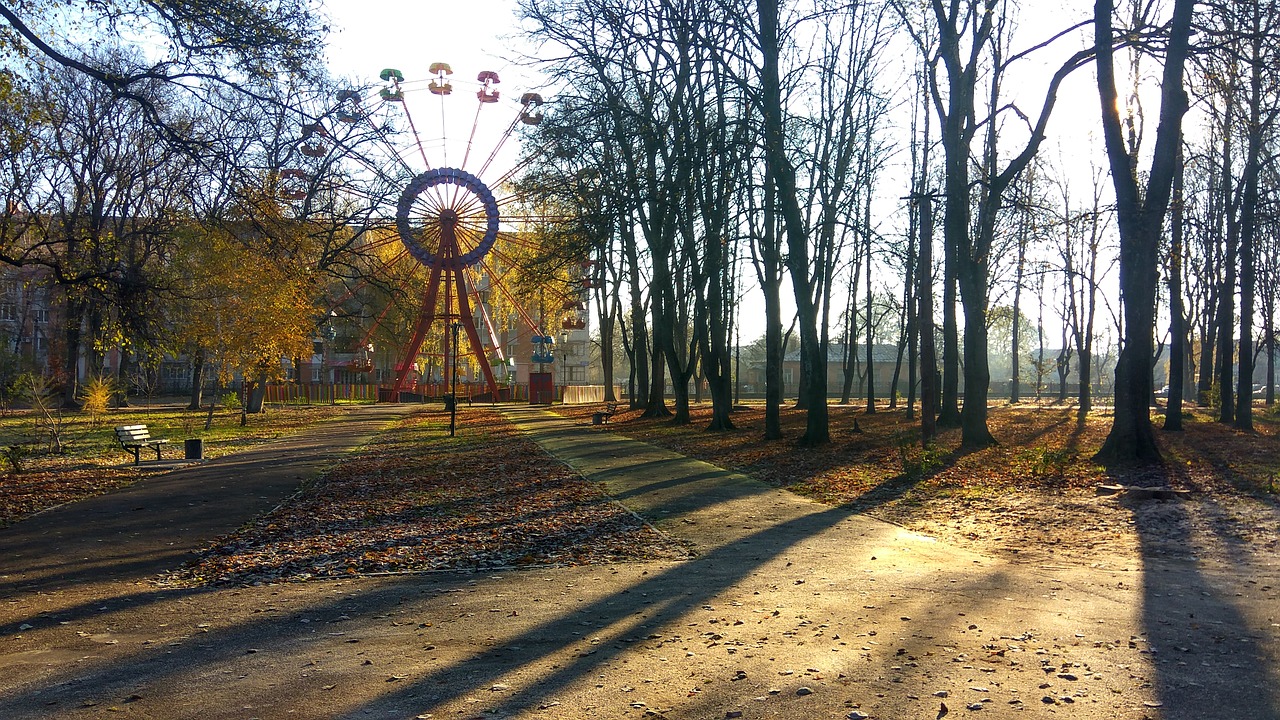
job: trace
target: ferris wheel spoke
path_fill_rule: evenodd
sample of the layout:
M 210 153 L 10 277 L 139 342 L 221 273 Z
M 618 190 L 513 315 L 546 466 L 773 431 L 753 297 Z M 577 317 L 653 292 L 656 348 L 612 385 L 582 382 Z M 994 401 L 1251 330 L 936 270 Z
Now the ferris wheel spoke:
M 358 248 L 358 252 L 365 253 L 373 252 L 387 246 L 399 242 L 398 236 L 392 235 L 372 240 L 367 242 Z M 368 228 L 367 225 L 361 232 L 367 232 Z
M 406 119 L 408 122 L 415 141 L 416 145 L 425 167 L 430 171 L 431 167 L 430 161 L 427 158 L 427 154 L 420 135 L 416 128 L 413 118 L 406 104 L 401 103 L 404 109 Z
M 473 232 L 463 227 L 456 227 L 454 235 L 458 250 L 460 255 L 465 255 L 476 249 L 480 244 L 479 240 Z
M 520 111 L 503 132 L 494 148 L 486 160 L 477 173 L 478 176 L 482 176 L 496 158 L 508 138 L 513 134 L 515 129 L 520 123 L 522 118 L 525 114 L 526 108 L 522 107 Z M 494 185 L 502 184 L 500 181 Z
M 496 187 L 501 186 L 509 181 L 519 173 L 541 157 L 542 153 L 550 148 L 550 143 L 546 143 L 536 151 L 522 159 L 491 183 Z
M 390 175 L 382 165 L 358 151 L 349 143 L 347 138 L 333 137 L 334 144 L 343 150 L 343 156 L 351 159 L 363 167 L 381 178 L 388 183 L 394 185 L 402 184 L 404 179 Z M 412 167 L 405 161 L 400 152 L 380 127 L 373 125 L 375 134 L 380 138 L 392 157 L 396 160 L 399 165 L 411 175 L 416 173 Z
M 496 250 L 491 252 L 495 260 L 501 262 L 504 266 L 513 271 L 521 267 L 523 261 L 517 258 L 504 250 Z
M 459 271 L 455 276 L 459 310 L 462 322 L 472 346 L 474 355 L 490 387 L 496 392 L 497 385 L 482 342 L 474 322 L 468 295 L 465 290 L 465 274 Z M 497 338 L 491 335 L 491 339 L 496 346 Z
M 359 165 L 379 178 L 388 185 L 394 186 L 403 183 L 403 178 L 394 176 L 388 173 L 385 168 L 365 157 L 361 154 L 352 154 L 348 156 Z M 374 202 L 380 202 L 380 199 L 348 186 L 344 188 L 344 192 L 363 196 L 367 199 Z M 406 170 L 409 167 L 405 165 Z
M 470 134 L 467 141 L 466 148 L 462 162 L 458 167 L 465 170 L 471 151 L 473 143 L 478 126 L 481 111 L 486 103 L 482 102 L 477 104 L 476 112 Z
M 515 246 L 524 249 L 536 249 L 540 247 L 539 243 L 535 241 L 524 239 L 520 233 L 508 232 L 499 232 L 499 238 L 503 240 L 505 244 Z
M 388 196 L 377 194 L 376 192 L 346 185 L 341 188 L 341 192 L 348 197 L 360 199 L 369 203 L 370 212 L 380 206 L 386 205 L 390 201 Z
M 472 285 L 472 294 L 478 314 L 479 314 L 489 336 L 493 342 L 493 348 L 498 359 L 505 364 L 506 359 L 505 352 L 503 345 L 499 340 L 499 335 L 488 306 L 484 301 L 479 288 Z
M 369 329 L 362 338 L 360 345 L 362 347 L 368 347 L 372 338 L 377 330 L 382 327 L 384 321 L 394 306 L 392 303 L 387 303 L 380 313 L 376 316 L 371 324 Z
M 416 197 L 412 206 L 412 210 L 417 213 L 417 217 L 433 219 L 438 217 L 444 206 L 438 201 L 440 199 L 427 194 L 423 194 Z
M 522 318 L 529 328 L 536 329 L 539 327 L 524 309 L 522 305 L 506 287 L 503 283 L 495 282 L 491 283 L 512 305 L 515 309 L 517 314 Z M 481 260 L 481 266 L 492 275 L 496 274 L 490 269 L 490 264 Z
M 560 216 L 538 215 L 529 214 L 517 215 L 504 214 L 502 218 L 504 222 L 546 223 L 562 223 L 571 221 L 574 218 L 567 216 Z
M 482 220 L 487 218 L 487 212 L 483 200 L 476 196 L 470 195 L 457 204 L 454 208 L 459 216 L 482 218 Z
M 460 218 L 458 224 L 458 229 L 481 238 L 486 234 L 487 229 L 485 223 L 472 218 Z

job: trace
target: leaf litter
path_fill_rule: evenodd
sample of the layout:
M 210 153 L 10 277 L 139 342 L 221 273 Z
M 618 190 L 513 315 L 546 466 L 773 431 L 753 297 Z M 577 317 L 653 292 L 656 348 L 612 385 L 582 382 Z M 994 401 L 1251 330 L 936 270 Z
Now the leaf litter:
M 795 442 L 805 428 L 806 411 L 784 406 L 781 412 L 783 439 L 763 441 L 763 407 L 738 405 L 732 415 L 737 431 L 704 432 L 711 417 L 709 404 L 693 405 L 689 425 L 677 426 L 665 420 L 641 418 L 638 410 L 620 410 L 610 425 L 610 430 L 733 470 L 825 503 L 866 513 L 960 546 L 1024 561 L 1121 562 L 1143 549 L 1163 555 L 1238 559 L 1241 553 L 1264 556 L 1280 548 L 1280 408 L 1254 408 L 1255 433 L 1242 433 L 1214 421 L 1207 409 L 1187 410 L 1182 433 L 1160 431 L 1159 409 L 1152 409 L 1164 463 L 1148 468 L 1106 469 L 1091 461 L 1110 428 L 1111 415 L 1097 411 L 1078 424 L 1075 406 L 1026 404 L 990 407 L 988 423 L 999 444 L 976 451 L 961 450 L 959 429 L 940 428 L 935 446 L 925 451 L 919 446 L 919 422 L 907 420 L 904 411 L 881 406 L 869 416 L 863 404 L 829 406 L 831 442 L 819 448 L 801 448 Z M 1167 487 L 1191 491 L 1183 500 L 1132 501 L 1122 496 L 1100 497 L 1095 488 L 1105 484 Z M 594 406 L 556 408 L 577 423 L 588 424 Z
M 448 437 L 448 414 L 436 410 L 409 416 L 378 436 L 364 450 L 354 453 L 272 512 L 212 544 L 164 582 L 240 584 L 385 573 L 534 566 L 577 565 L 688 557 L 688 546 L 663 534 L 612 500 L 599 485 L 591 483 L 546 454 L 500 414 L 489 409 L 471 408 L 460 414 L 457 436 Z

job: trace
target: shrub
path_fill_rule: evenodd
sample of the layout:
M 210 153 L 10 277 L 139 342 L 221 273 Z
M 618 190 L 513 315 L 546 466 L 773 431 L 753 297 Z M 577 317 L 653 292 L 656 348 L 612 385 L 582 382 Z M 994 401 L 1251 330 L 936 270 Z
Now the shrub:
M 91 419 L 91 424 L 96 426 L 109 411 L 112 400 L 116 394 L 115 384 L 110 378 L 100 377 L 93 377 L 85 384 L 80 397 L 82 409 Z

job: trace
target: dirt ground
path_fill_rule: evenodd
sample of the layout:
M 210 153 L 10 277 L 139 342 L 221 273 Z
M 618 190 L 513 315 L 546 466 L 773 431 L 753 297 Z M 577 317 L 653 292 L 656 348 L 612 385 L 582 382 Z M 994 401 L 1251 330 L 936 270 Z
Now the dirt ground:
M 1135 501 L 1072 486 L 1016 495 L 997 491 L 998 484 L 920 495 L 889 484 L 893 497 L 872 509 L 894 525 L 846 504 L 820 504 L 759 480 L 534 409 L 504 410 L 542 447 L 663 533 L 693 548 L 691 558 L 606 565 L 360 576 L 342 580 L 167 588 L 153 581 L 194 549 L 274 507 L 295 491 L 297 481 L 365 442 L 390 416 L 324 429 L 324 442 L 281 444 L 274 453 L 210 463 L 184 483 L 176 472 L 168 488 L 144 485 L 58 511 L 0 531 L 0 705 L 11 718 L 826 718 L 1061 717 L 1165 720 L 1280 717 L 1276 661 L 1280 648 L 1280 577 L 1267 550 L 1275 520 L 1266 501 L 1250 497 Z M 148 501 L 176 497 L 170 523 Z

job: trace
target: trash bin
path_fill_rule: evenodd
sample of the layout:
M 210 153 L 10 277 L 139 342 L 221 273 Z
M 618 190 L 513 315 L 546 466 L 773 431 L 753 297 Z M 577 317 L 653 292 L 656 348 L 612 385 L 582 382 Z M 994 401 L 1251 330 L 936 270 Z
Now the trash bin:
M 592 425 L 603 425 L 604 412 L 595 412 L 592 417 Z
M 203 460 L 203 439 L 187 439 L 184 441 L 185 459 L 190 460 Z
M 446 394 L 444 397 L 444 405 L 446 411 L 453 411 L 455 407 L 456 402 L 456 398 L 450 394 Z

